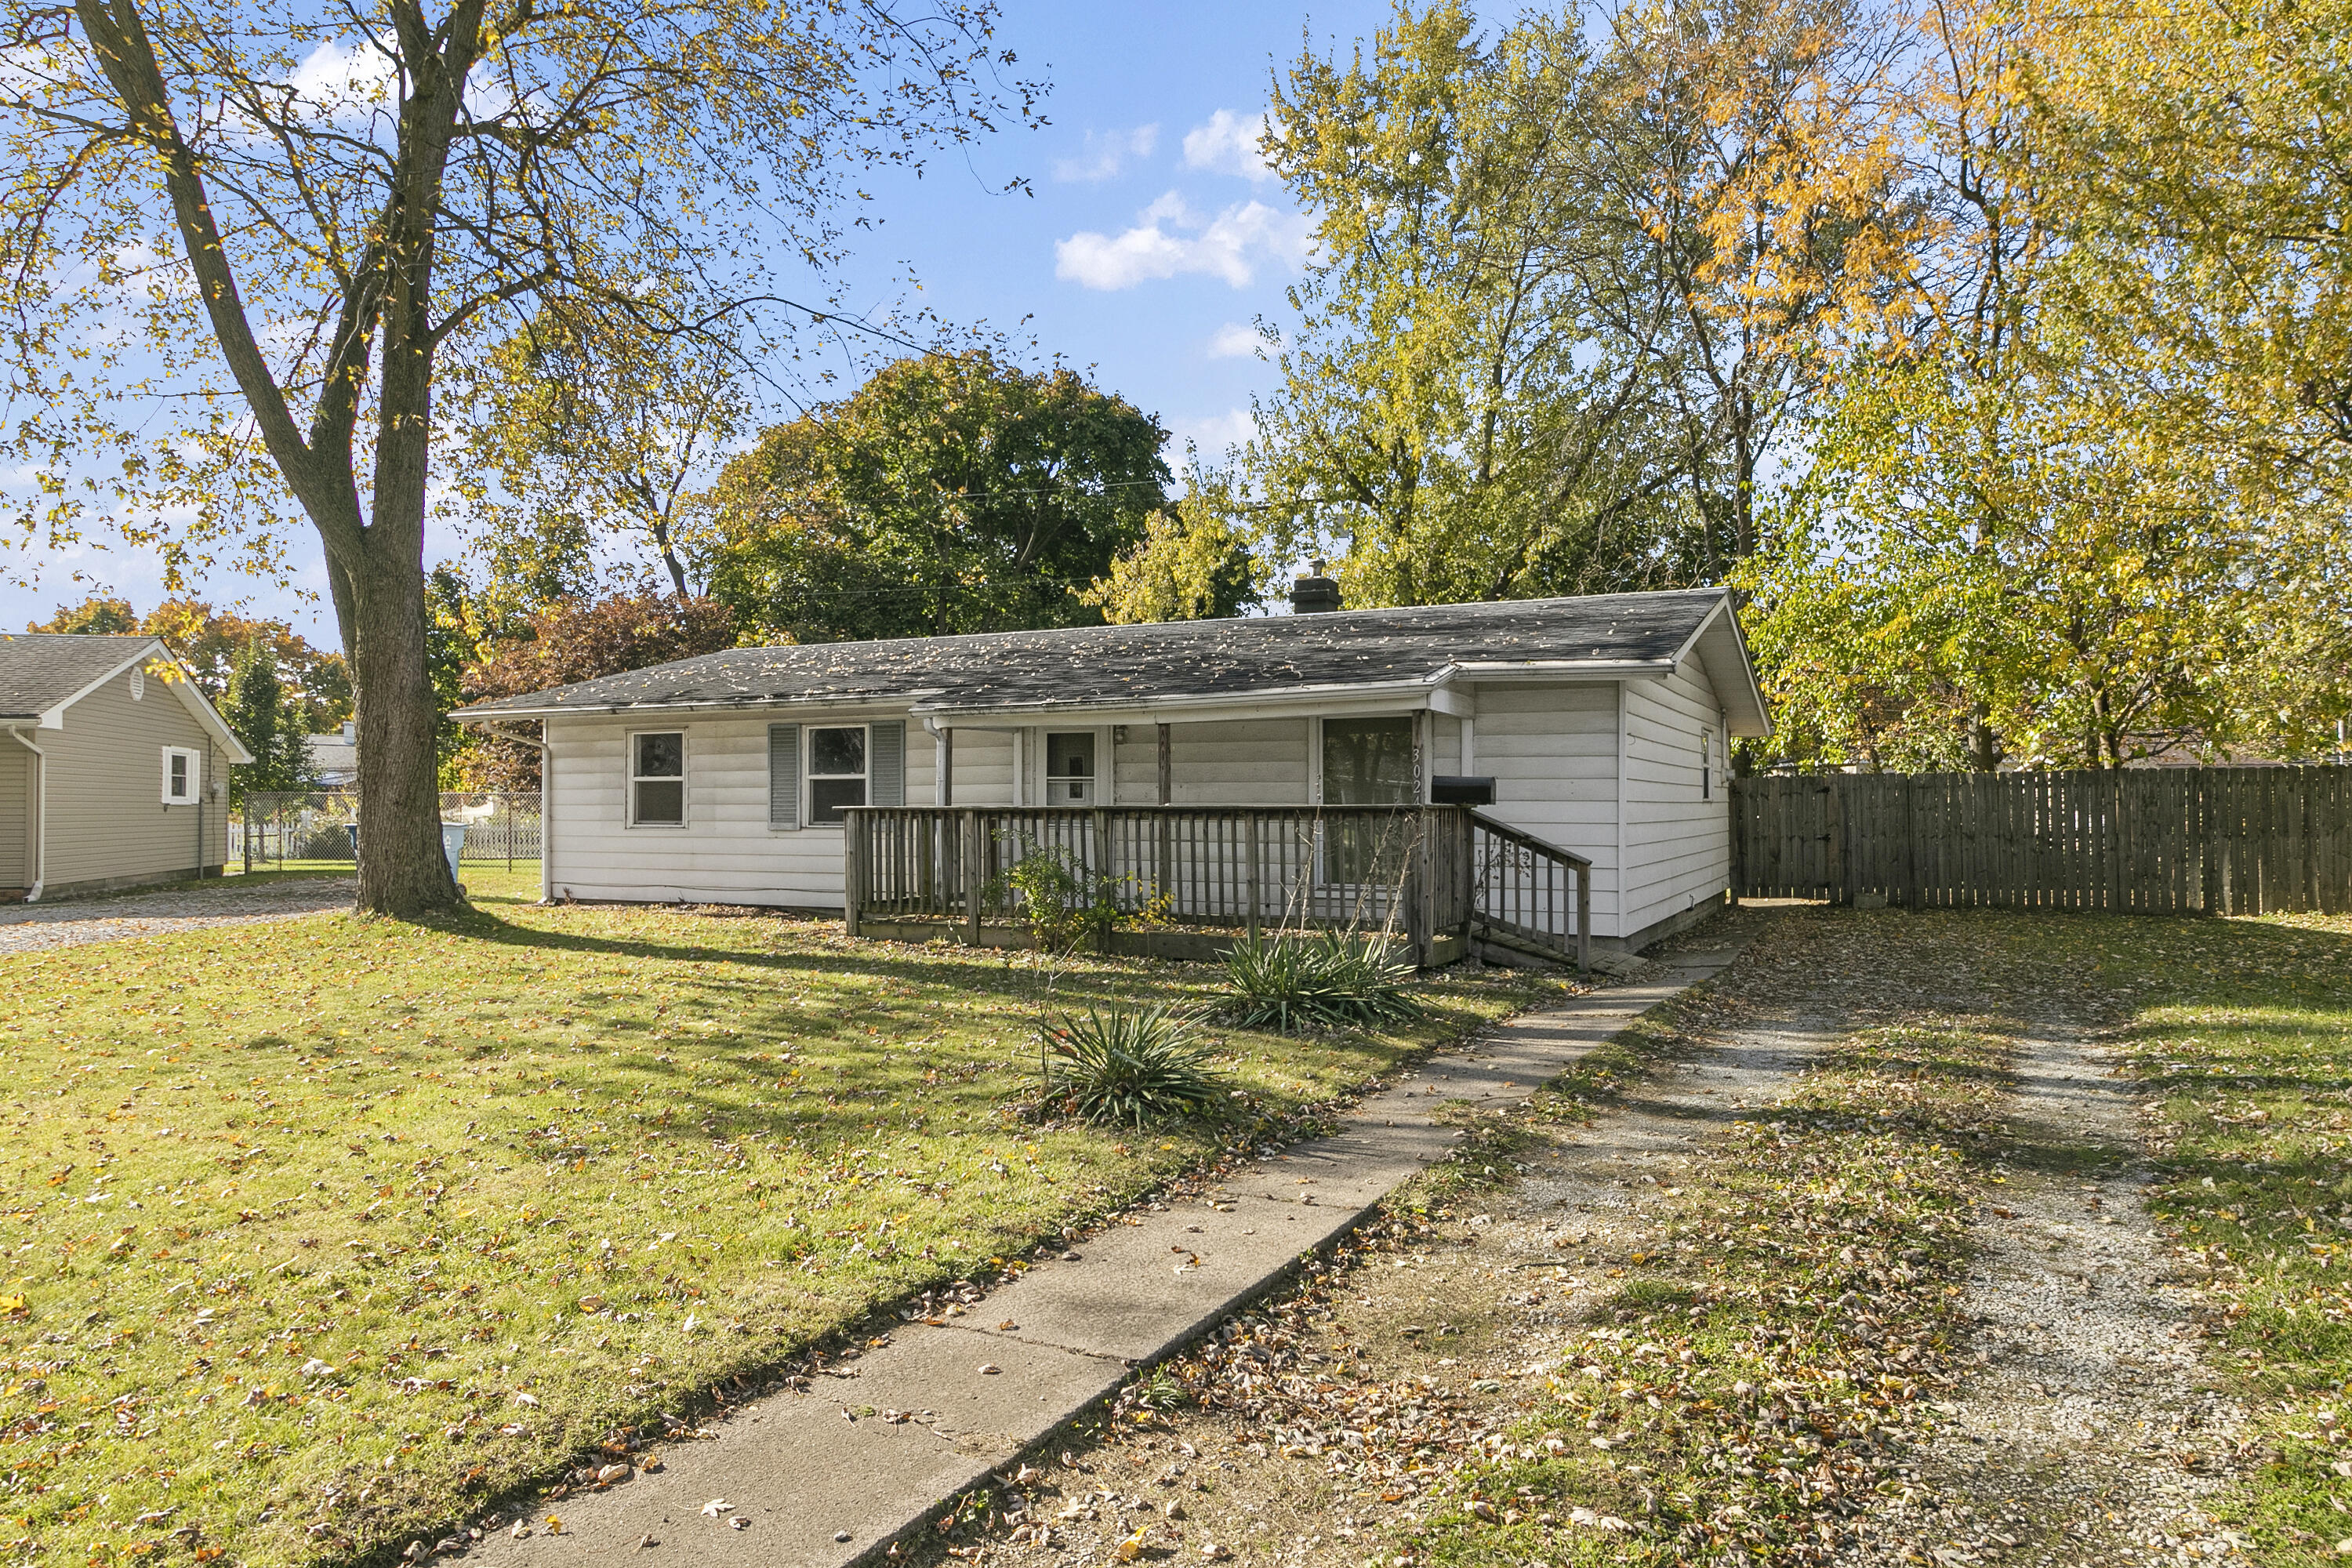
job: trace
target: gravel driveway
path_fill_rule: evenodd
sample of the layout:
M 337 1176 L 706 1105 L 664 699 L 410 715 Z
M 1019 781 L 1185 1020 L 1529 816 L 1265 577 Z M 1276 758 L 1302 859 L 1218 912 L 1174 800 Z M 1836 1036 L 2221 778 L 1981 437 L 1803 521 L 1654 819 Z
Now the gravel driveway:
M 271 921 L 352 907 L 356 881 L 346 878 L 275 881 L 241 888 L 233 879 L 198 888 L 73 900 L 57 903 L 0 907 L 0 955 L 128 938 L 159 935 L 196 928 Z

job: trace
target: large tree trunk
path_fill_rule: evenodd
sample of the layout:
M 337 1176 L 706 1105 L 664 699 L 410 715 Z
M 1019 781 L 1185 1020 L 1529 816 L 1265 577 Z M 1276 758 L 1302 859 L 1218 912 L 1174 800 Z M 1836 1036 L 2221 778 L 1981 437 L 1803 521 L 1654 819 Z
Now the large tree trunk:
M 354 690 L 362 695 L 356 713 L 361 807 L 358 909 L 404 918 L 454 904 L 458 897 L 441 847 L 436 746 L 436 704 L 427 671 L 425 645 L 425 617 L 420 560 L 373 559 L 346 565 L 352 592 L 351 658 Z

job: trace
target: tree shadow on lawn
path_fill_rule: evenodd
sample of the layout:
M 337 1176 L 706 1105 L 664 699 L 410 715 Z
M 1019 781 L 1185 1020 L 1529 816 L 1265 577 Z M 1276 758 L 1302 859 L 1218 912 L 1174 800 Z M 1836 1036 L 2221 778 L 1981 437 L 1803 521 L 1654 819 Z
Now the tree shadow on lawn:
M 648 961 L 678 966 L 667 978 L 675 1011 L 724 1019 L 735 1038 L 682 1041 L 701 1048 L 670 1061 L 640 1049 L 597 1063 L 597 1075 L 612 1081 L 633 1077 L 684 1102 L 672 1121 L 715 1138 L 780 1134 L 811 1144 L 863 1139 L 881 1116 L 993 1115 L 1039 1085 L 1038 1021 L 1087 1008 L 1168 1004 L 1200 1006 L 1212 1037 L 1226 1033 L 1209 1011 L 1223 970 L 1214 964 L 1085 955 L 1052 973 L 1010 965 L 1000 950 L 871 943 L 780 951 L 677 942 L 542 928 L 478 910 L 431 921 L 433 929 L 495 945 L 579 956 Z M 1380 1037 L 1340 1031 L 1285 1038 L 1298 1067 L 1309 1056 L 1349 1087 L 1484 1020 L 1430 997 L 1421 1026 Z M 776 1075 L 778 1064 L 765 1056 L 775 1047 L 846 1057 L 823 1064 L 835 1075 L 823 1089 L 836 1103 L 758 1110 L 697 1086 L 713 1069 L 733 1068 L 740 1093 Z M 847 1014 L 814 1015 L 779 992 L 781 977 L 873 980 L 918 988 L 918 994 L 880 995 Z M 1270 1112 L 1279 1119 L 1319 1096 L 1256 1085 L 1259 1110 L 1190 1122 L 1189 1131 L 1223 1137 Z M 656 1024 L 635 1018 L 606 1020 L 600 1042 L 647 1046 L 658 1039 Z M 996 1028 L 1013 1037 L 942 1043 L 925 1039 L 942 1025 Z M 563 1000 L 588 1006 L 617 999 L 585 979 L 566 989 Z M 814 922 L 777 922 L 772 940 L 824 941 Z M 924 990 L 981 1004 L 976 1012 L 944 1013 Z

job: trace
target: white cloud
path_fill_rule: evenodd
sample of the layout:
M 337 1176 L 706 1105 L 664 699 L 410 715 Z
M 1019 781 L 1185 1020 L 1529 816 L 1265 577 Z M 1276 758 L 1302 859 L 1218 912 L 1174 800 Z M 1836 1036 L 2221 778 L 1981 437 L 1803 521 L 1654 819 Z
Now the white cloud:
M 1181 449 L 1188 444 L 1198 447 L 1203 457 L 1213 460 L 1220 459 L 1232 448 L 1246 445 L 1257 432 L 1251 410 L 1238 407 L 1222 414 L 1192 418 L 1177 418 L 1171 421 L 1171 447 Z
M 1265 113 L 1239 117 L 1231 110 L 1220 109 L 1203 124 L 1187 132 L 1183 142 L 1184 163 L 1188 167 L 1236 175 L 1257 183 L 1272 177 L 1272 172 L 1260 158 L 1258 143 L 1267 126 Z
M 1210 358 L 1253 358 L 1268 346 L 1279 347 L 1278 339 L 1272 345 L 1255 326 L 1229 322 L 1218 328 L 1206 344 L 1206 353 Z
M 393 64 L 384 52 L 365 42 L 356 42 L 347 47 L 330 40 L 320 44 L 298 67 L 287 84 L 297 97 L 333 116 L 388 102 L 394 82 Z
M 1172 191 L 1139 213 L 1138 225 L 1114 237 L 1087 230 L 1056 243 L 1056 276 L 1094 289 L 1117 290 L 1148 280 L 1199 272 L 1217 276 L 1236 289 L 1253 282 L 1258 267 L 1270 260 L 1293 267 L 1306 259 L 1312 243 L 1313 226 L 1303 216 L 1281 211 L 1256 201 L 1227 206 L 1213 219 L 1204 220 Z
M 1113 178 L 1122 172 L 1129 158 L 1147 158 L 1155 151 L 1160 129 L 1155 122 L 1127 131 L 1086 132 L 1082 156 L 1056 161 L 1053 176 L 1060 182 L 1094 183 Z

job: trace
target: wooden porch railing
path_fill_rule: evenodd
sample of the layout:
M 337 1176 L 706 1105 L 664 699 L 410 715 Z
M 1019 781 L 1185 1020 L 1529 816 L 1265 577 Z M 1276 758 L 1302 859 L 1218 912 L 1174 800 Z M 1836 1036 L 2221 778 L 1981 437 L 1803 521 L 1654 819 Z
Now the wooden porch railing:
M 847 812 L 845 874 L 847 928 L 854 936 L 872 922 L 914 922 L 954 928 L 976 946 L 983 926 L 1027 918 L 1012 872 L 1030 857 L 1050 857 L 1072 876 L 1088 901 L 1104 900 L 1124 916 L 1148 916 L 1181 925 L 1231 928 L 1255 936 L 1265 928 L 1335 927 L 1394 932 L 1425 965 L 1439 936 L 1471 935 L 1497 923 L 1552 956 L 1582 958 L 1589 917 L 1589 868 L 1580 860 L 1459 806 L 1328 806 L 937 807 L 859 807 Z
M 1467 811 L 1470 827 L 1470 930 L 1490 942 L 1562 961 L 1572 957 L 1580 972 L 1590 970 L 1591 861 L 1475 811 Z

